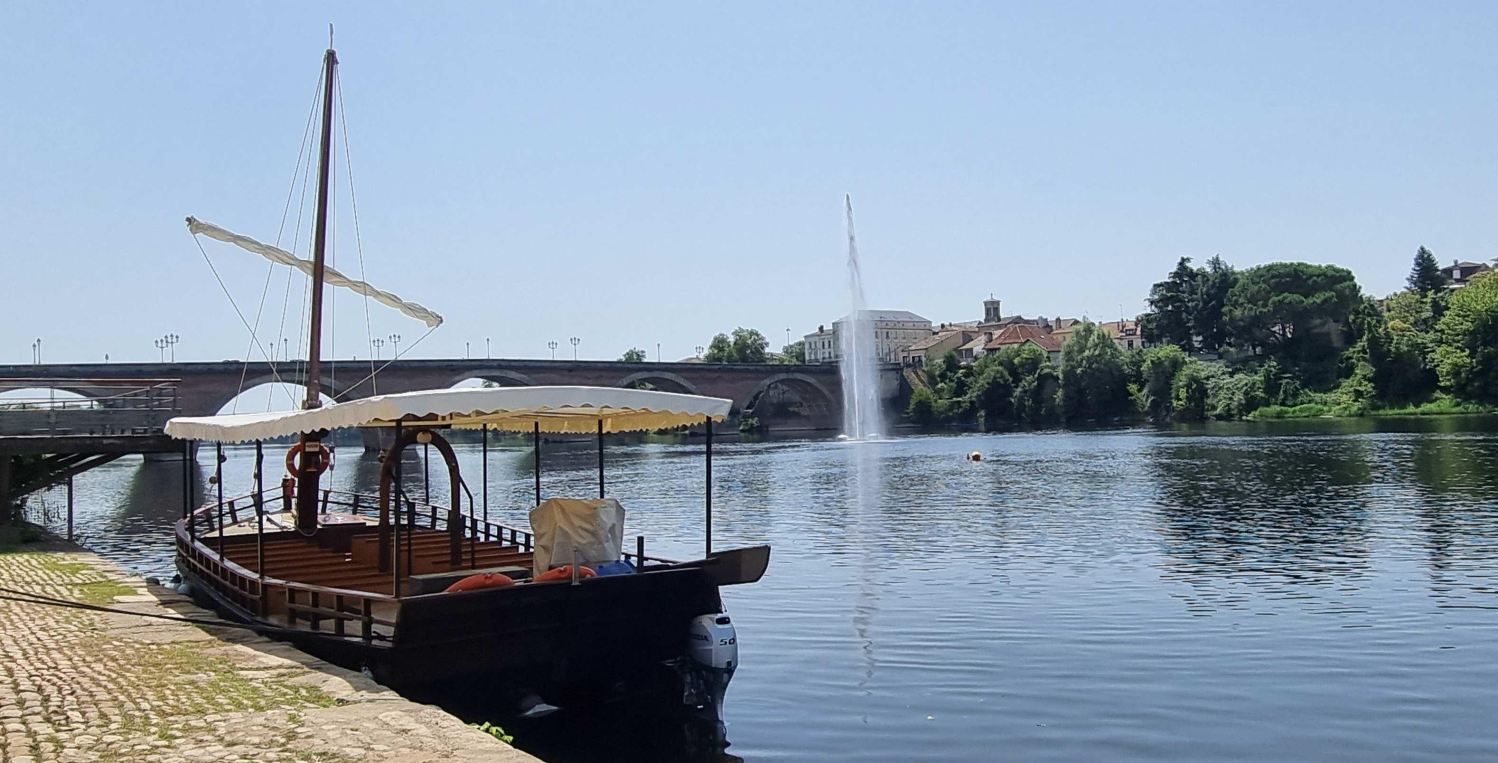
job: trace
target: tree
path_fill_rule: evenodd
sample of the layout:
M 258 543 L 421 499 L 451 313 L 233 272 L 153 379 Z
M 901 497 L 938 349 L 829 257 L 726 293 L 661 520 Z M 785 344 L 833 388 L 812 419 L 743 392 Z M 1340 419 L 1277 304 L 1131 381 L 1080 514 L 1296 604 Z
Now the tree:
M 1208 262 L 1205 270 L 1199 272 L 1197 296 L 1191 310 L 1191 327 L 1200 350 L 1217 353 L 1229 338 L 1225 314 L 1227 297 L 1237 280 L 1237 272 L 1218 255 L 1214 255 Z
M 907 419 L 923 428 L 928 428 L 934 424 L 936 420 L 940 402 L 935 394 L 931 389 L 923 387 L 913 391 L 908 404 L 906 414 Z
M 1414 258 L 1411 271 L 1407 279 L 1407 283 L 1411 291 L 1424 294 L 1443 290 L 1447 284 L 1447 279 L 1440 269 L 1434 254 L 1424 246 L 1420 246 Z
M 1188 356 L 1179 346 L 1165 345 L 1145 350 L 1141 372 L 1142 380 L 1140 392 L 1143 412 L 1153 421 L 1166 421 L 1174 413 L 1173 390 L 1177 373 L 1187 364 Z
M 1335 382 L 1335 363 L 1350 313 L 1362 302 L 1360 290 L 1352 273 L 1343 267 L 1295 262 L 1279 262 L 1254 267 L 1240 273 L 1227 295 L 1224 312 L 1231 342 L 1237 347 L 1254 349 L 1288 364 L 1301 375 L 1319 386 Z
M 732 333 L 733 362 L 740 363 L 752 363 L 761 364 L 766 362 L 769 342 L 763 334 L 757 330 L 738 327 Z
M 805 351 L 806 349 L 804 340 L 800 340 L 784 346 L 781 353 L 781 362 L 785 364 L 801 364 L 805 363 Z
M 1098 326 L 1085 320 L 1075 328 L 1072 338 L 1064 345 L 1060 386 L 1060 408 L 1067 421 L 1106 421 L 1127 413 L 1130 407 L 1130 402 L 1123 353 L 1112 338 Z
M 1153 344 L 1174 344 L 1189 352 L 1194 349 L 1193 334 L 1193 310 L 1205 272 L 1190 265 L 1191 257 L 1181 257 L 1175 267 L 1166 280 L 1153 284 L 1148 301 L 1151 312 L 1141 317 L 1142 339 Z
M 732 342 L 727 334 L 719 333 L 713 337 L 703 358 L 704 362 L 711 363 L 729 363 L 734 362 L 734 350 Z
M 647 358 L 646 351 L 633 347 L 624 352 L 619 361 L 633 363 L 644 362 Z
M 1486 272 L 1473 277 L 1468 285 L 1451 295 L 1449 306 L 1437 325 L 1437 346 L 1435 355 L 1440 385 L 1457 396 L 1484 403 L 1498 403 L 1498 273 Z
M 1225 369 L 1220 364 L 1191 359 L 1182 365 L 1173 380 L 1171 392 L 1171 405 L 1175 419 L 1185 421 L 1198 421 L 1207 417 L 1210 411 L 1211 385 L 1214 380 L 1226 375 Z

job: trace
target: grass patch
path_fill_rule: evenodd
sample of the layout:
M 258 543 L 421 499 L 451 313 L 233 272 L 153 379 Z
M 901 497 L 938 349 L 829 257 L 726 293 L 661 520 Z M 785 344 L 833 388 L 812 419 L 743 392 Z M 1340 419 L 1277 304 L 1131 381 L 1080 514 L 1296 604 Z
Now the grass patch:
M 1292 419 L 1325 418 L 1417 416 L 1460 415 L 1482 414 L 1498 412 L 1498 408 L 1481 404 L 1459 401 L 1449 398 L 1441 397 L 1421 404 L 1389 408 L 1375 408 L 1359 404 L 1340 404 L 1310 403 L 1294 406 L 1283 406 L 1273 405 L 1259 408 L 1248 416 L 1253 419 Z

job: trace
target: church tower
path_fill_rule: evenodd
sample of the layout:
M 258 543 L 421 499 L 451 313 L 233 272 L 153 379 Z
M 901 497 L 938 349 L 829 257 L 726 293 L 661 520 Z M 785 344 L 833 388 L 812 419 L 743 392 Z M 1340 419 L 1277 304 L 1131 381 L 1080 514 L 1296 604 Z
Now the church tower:
M 983 301 L 984 309 L 984 323 L 997 323 L 1002 320 L 1001 305 L 1001 300 L 994 298 L 991 292 L 990 298 Z

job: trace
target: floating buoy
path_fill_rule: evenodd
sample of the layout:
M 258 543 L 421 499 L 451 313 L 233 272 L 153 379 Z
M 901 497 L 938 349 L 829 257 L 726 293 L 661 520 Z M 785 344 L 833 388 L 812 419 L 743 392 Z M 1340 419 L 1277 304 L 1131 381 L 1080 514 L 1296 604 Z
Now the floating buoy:
M 481 573 L 467 576 L 446 588 L 444 592 L 461 592 L 514 585 L 514 580 L 508 576 L 500 573 Z
M 532 582 L 549 582 L 570 580 L 572 573 L 572 565 L 566 565 L 548 571 L 534 577 Z M 592 569 L 586 566 L 578 565 L 578 578 L 588 578 L 595 577 L 597 573 Z

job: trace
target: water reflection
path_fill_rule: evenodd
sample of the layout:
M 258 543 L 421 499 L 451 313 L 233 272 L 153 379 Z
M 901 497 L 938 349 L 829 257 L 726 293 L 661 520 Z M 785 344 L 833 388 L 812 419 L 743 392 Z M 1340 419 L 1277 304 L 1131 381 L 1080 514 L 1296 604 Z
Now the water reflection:
M 1498 624 L 1498 422 L 1492 419 L 1277 422 L 1101 432 L 913 437 L 869 447 L 814 441 L 721 443 L 714 459 L 714 547 L 770 542 L 775 553 L 764 581 L 722 592 L 740 632 L 742 665 L 728 694 L 728 754 L 748 759 L 927 760 L 981 759 L 1130 760 L 1387 759 L 1391 749 L 1434 760 L 1498 758 L 1498 643 L 1489 636 Z M 607 453 L 608 491 L 627 507 L 626 534 L 646 534 L 651 552 L 688 559 L 701 554 L 704 484 L 700 440 L 620 442 Z M 79 478 L 79 523 L 104 551 L 138 568 L 169 568 L 171 543 L 165 527 L 181 513 L 179 467 L 130 459 Z M 514 728 L 521 742 L 554 761 L 723 759 L 688 726 L 640 707 L 601 716 L 558 716 Z M 523 526 L 534 498 L 530 443 L 510 438 L 490 451 L 488 490 L 491 517 Z M 586 441 L 543 446 L 544 495 L 594 495 L 597 489 L 596 453 Z M 379 462 L 347 448 L 327 482 L 335 488 L 373 490 Z M 252 449 L 233 448 L 226 466 L 226 491 L 248 489 Z M 481 500 L 479 444 L 456 446 L 476 500 Z M 402 466 L 412 496 L 424 492 L 420 457 L 410 451 Z M 447 485 L 433 465 L 432 500 L 445 500 Z M 976 448 L 987 457 L 977 464 L 961 457 Z

